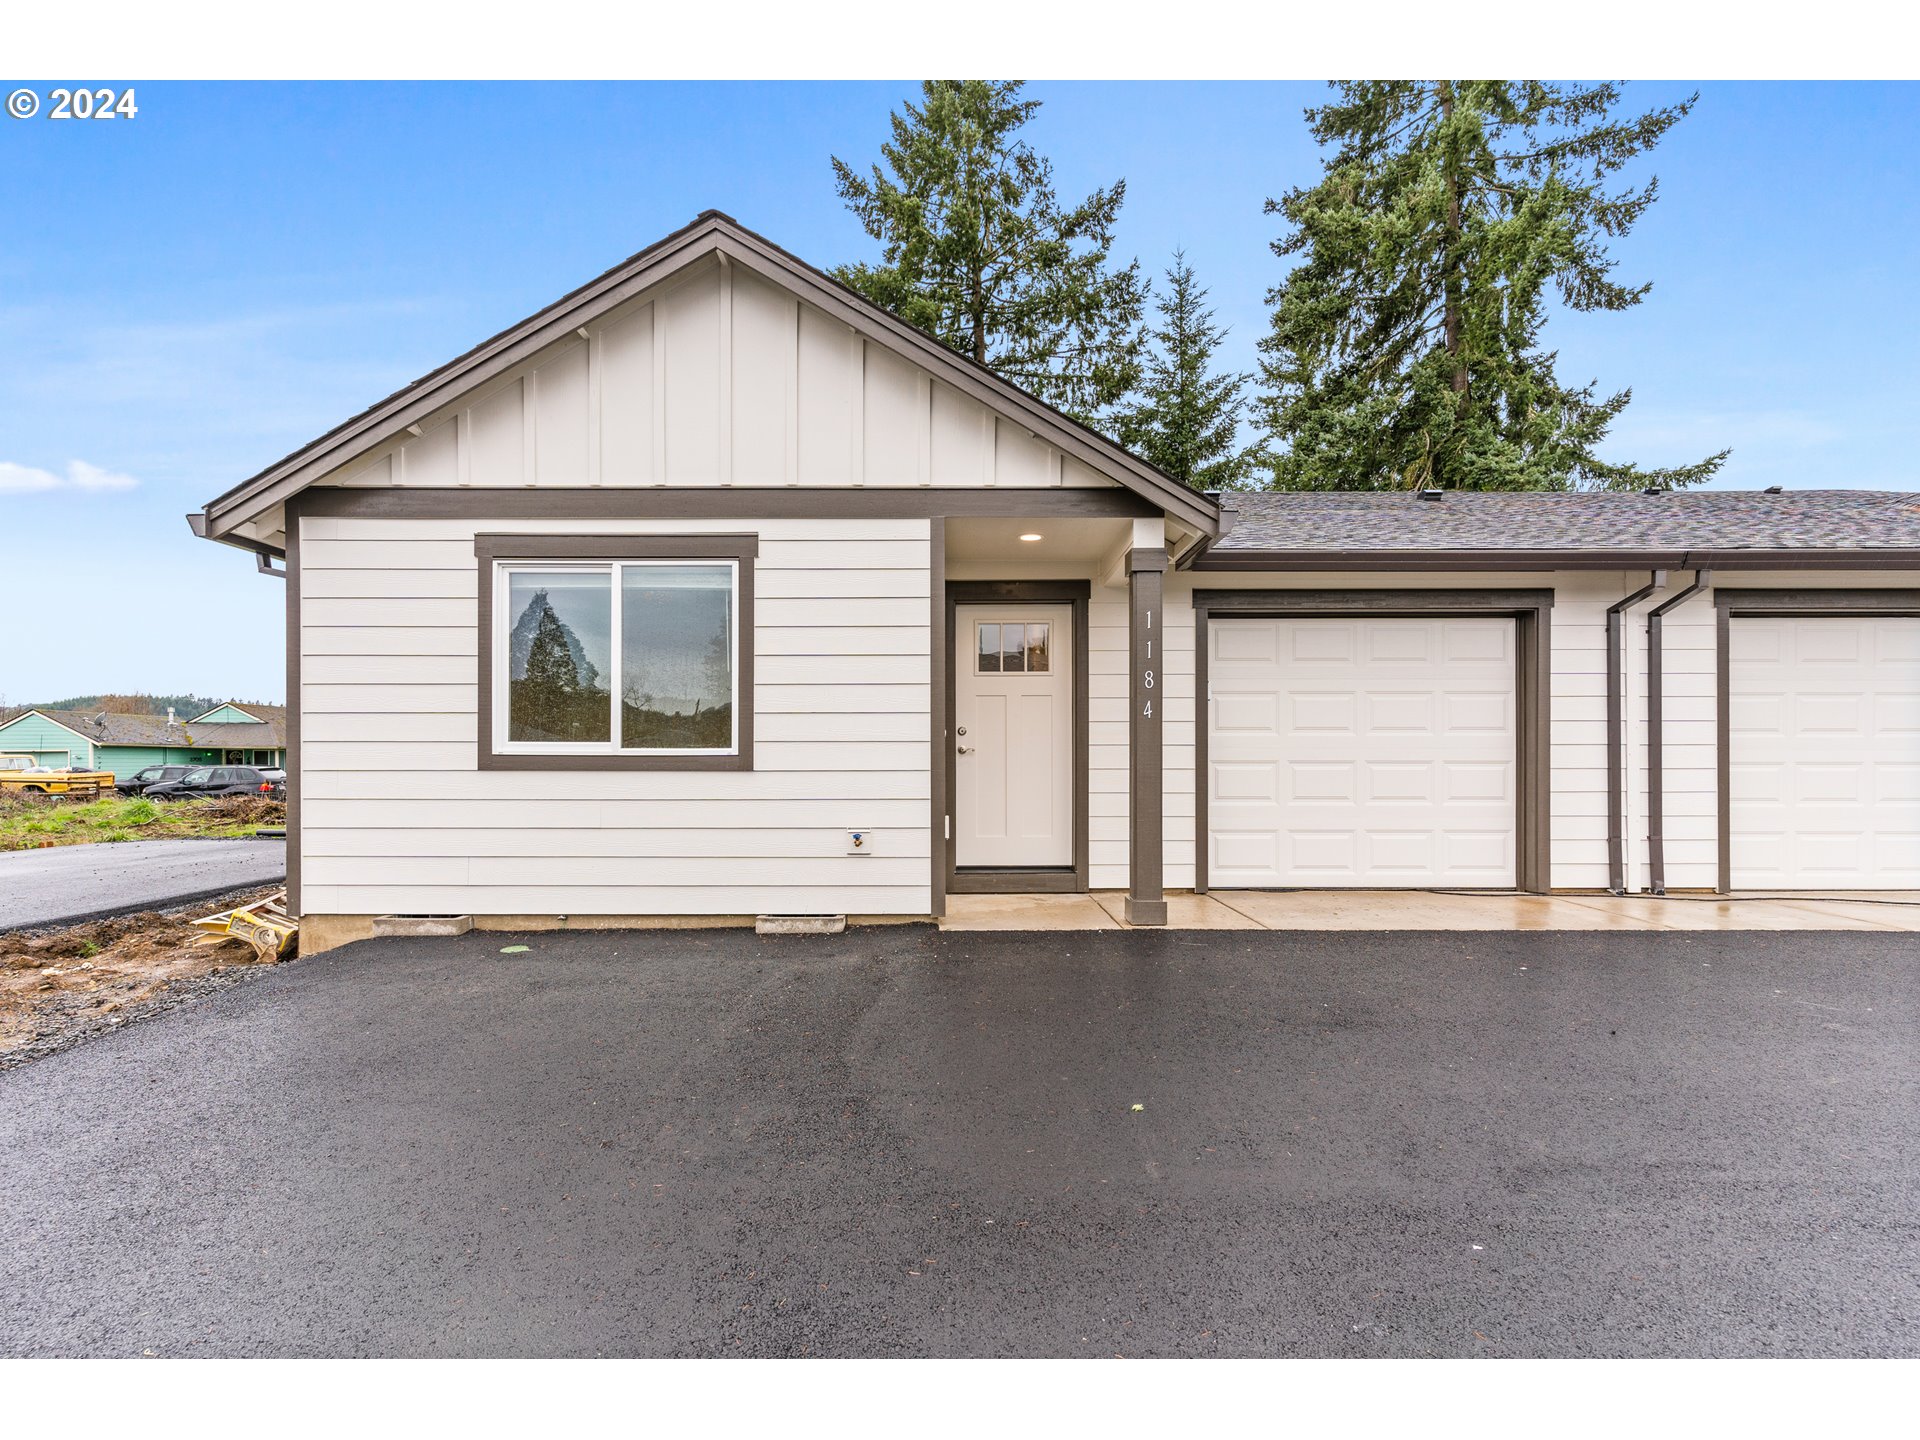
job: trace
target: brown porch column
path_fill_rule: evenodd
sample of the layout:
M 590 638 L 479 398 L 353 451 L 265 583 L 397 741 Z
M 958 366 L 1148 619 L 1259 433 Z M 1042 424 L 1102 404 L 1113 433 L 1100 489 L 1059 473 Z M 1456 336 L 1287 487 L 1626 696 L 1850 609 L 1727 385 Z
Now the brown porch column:
M 1127 559 L 1131 596 L 1130 639 L 1131 662 L 1129 736 L 1129 891 L 1125 905 L 1126 920 L 1135 925 L 1165 925 L 1168 913 L 1163 888 L 1163 646 L 1163 575 L 1168 563 L 1165 548 L 1132 548 Z

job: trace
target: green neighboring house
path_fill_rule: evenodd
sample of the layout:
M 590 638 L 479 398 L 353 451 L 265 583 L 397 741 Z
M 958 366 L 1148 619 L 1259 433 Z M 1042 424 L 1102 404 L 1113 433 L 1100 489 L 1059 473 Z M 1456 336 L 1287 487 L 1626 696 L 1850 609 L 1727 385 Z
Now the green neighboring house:
M 165 716 L 70 710 L 29 709 L 0 724 L 0 755 L 29 755 L 48 767 L 112 771 L 117 781 L 124 780 L 151 764 L 242 764 L 284 769 L 286 748 L 285 706 L 239 705 L 229 701 L 189 720 L 179 720 L 171 710 Z

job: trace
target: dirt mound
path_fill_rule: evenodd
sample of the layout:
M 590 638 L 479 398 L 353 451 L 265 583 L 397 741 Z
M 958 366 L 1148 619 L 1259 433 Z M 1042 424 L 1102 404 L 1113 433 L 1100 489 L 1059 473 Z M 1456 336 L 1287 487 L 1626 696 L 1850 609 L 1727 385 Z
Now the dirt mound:
M 0 1067 L 16 1052 L 60 1043 L 64 1033 L 93 1030 L 129 1008 L 146 1004 L 174 984 L 228 969 L 260 965 L 252 948 L 238 939 L 215 947 L 194 944 L 200 933 L 190 920 L 271 896 L 281 888 L 273 886 L 169 912 L 147 912 L 91 922 L 40 935 L 17 933 L 0 936 Z

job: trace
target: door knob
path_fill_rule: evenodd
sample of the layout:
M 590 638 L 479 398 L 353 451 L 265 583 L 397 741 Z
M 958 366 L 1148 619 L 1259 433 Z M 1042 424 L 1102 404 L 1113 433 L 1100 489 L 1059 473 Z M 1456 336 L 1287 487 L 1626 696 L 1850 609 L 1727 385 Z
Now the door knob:
M 963 745 L 958 747 L 958 753 L 964 755 L 964 754 L 973 753 L 973 747 L 969 747 Z

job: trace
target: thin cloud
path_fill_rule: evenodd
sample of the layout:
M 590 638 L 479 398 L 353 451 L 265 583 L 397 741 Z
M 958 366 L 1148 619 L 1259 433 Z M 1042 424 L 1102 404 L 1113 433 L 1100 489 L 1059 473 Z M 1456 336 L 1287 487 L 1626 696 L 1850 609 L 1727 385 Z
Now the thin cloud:
M 68 462 L 64 474 L 11 462 L 0 461 L 0 493 L 34 493 L 61 490 L 76 490 L 93 492 L 130 490 L 140 483 L 131 475 L 110 470 L 76 459 Z

